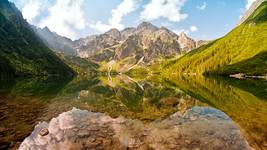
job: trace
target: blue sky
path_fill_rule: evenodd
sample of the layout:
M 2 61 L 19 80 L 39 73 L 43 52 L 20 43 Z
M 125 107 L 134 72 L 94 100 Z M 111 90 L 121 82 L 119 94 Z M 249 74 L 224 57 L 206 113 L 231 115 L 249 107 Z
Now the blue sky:
M 177 33 L 179 33 L 183 31 L 189 34 L 193 39 L 202 39 L 207 40 L 219 38 L 227 33 L 236 26 L 241 16 L 254 0 L 12 0 L 22 12 L 23 15 L 30 23 L 40 27 L 48 26 L 51 30 L 56 32 L 61 35 L 74 39 L 85 37 L 89 35 L 102 33 L 112 28 L 122 29 L 126 27 L 134 27 L 143 21 L 148 21 L 158 26 L 164 26 Z

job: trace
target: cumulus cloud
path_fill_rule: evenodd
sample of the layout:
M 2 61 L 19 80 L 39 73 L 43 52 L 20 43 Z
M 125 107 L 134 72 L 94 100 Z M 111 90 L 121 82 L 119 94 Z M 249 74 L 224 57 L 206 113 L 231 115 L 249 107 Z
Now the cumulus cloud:
M 26 19 L 30 22 L 32 22 L 34 18 L 38 16 L 40 13 L 41 8 L 42 4 L 40 1 L 33 1 L 31 0 L 27 5 L 26 4 L 24 8 L 23 6 L 22 13 L 23 15 L 25 19 Z
M 140 0 L 123 0 L 123 2 L 119 4 L 116 8 L 111 11 L 112 15 L 113 16 L 109 19 L 107 24 L 103 23 L 100 21 L 97 22 L 93 24 L 90 24 L 90 27 L 101 32 L 107 31 L 108 30 L 112 28 L 123 29 L 124 27 L 125 26 L 121 23 L 124 16 L 125 16 L 137 9 L 138 1 Z
M 181 35 L 179 34 L 184 33 L 188 35 L 188 34 L 198 31 L 198 28 L 195 26 L 190 26 L 190 28 L 188 30 L 186 29 L 172 30 L 172 31 L 178 35 Z
M 84 0 L 57 0 L 54 5 L 51 6 L 48 10 L 49 15 L 40 22 L 39 25 L 40 27 L 44 27 L 46 26 L 51 30 L 56 32 L 61 35 L 66 36 L 72 39 L 76 39 L 76 35 L 75 30 L 81 30 L 85 28 L 86 26 L 86 21 L 84 18 L 84 14 L 82 9 L 83 3 L 84 5 Z
M 246 10 L 247 8 L 247 11 L 250 7 L 256 0 L 247 0 Z
M 41 0 L 12 0 L 12 1 L 21 6 L 20 8 L 24 18 L 28 20 L 27 21 L 31 23 L 35 23 L 36 20 L 35 20 L 42 12 L 45 8 L 47 4 L 46 3 L 45 1 Z
M 181 29 L 179 30 L 171 30 L 178 35 L 181 35 L 179 34 L 184 33 L 188 35 L 190 31 L 189 30 Z
M 197 9 L 201 10 L 205 10 L 207 6 L 207 3 L 205 1 L 201 6 L 197 6 Z
M 190 29 L 191 32 L 195 32 L 199 30 L 198 29 L 196 26 L 191 26 Z
M 155 20 L 162 18 L 167 19 L 172 22 L 178 22 L 187 18 L 188 16 L 188 14 L 183 14 L 181 11 L 181 9 L 186 1 L 187 0 L 151 0 L 151 2 L 147 4 L 144 8 L 144 11 L 141 12 L 141 19 L 150 21 Z

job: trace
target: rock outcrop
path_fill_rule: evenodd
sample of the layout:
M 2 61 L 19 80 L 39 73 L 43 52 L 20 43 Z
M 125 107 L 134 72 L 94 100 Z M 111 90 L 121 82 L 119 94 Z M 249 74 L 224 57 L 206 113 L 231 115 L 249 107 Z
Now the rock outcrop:
M 86 38 L 75 41 L 75 48 L 77 52 L 77 55 L 82 58 L 86 58 L 94 56 L 102 52 L 101 51 L 101 50 L 113 47 L 114 46 L 120 44 L 121 40 L 121 35 L 119 31 L 115 29 L 111 29 L 111 30 L 103 34 L 95 36 L 90 36 Z
M 197 42 L 187 36 L 183 31 L 179 36 L 179 37 L 178 41 L 181 47 L 182 51 L 187 52 L 189 52 L 193 49 L 197 47 L 196 43 Z
M 200 40 L 196 42 L 196 47 L 198 48 L 204 45 L 207 45 L 209 42 L 210 41 Z
M 235 125 L 228 116 L 217 110 L 209 108 L 194 107 L 188 110 L 184 115 L 177 113 L 164 120 L 150 123 L 144 123 L 137 120 L 131 120 L 120 117 L 120 118 L 115 119 L 100 113 L 95 113 L 76 109 L 66 112 L 51 120 L 50 123 L 43 122 L 38 124 L 30 136 L 26 138 L 20 146 L 19 150 L 36 149 L 118 149 L 138 149 L 142 150 L 151 149 L 208 149 L 206 150 L 217 149 L 246 150 L 251 148 L 247 143 L 240 133 L 239 129 Z

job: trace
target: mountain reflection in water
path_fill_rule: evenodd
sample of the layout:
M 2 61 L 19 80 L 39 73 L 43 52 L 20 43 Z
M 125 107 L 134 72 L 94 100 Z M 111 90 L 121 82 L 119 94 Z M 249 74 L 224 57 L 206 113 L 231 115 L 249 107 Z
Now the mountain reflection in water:
M 145 124 L 153 122 L 156 120 L 163 120 L 176 113 L 185 114 L 190 109 L 196 106 L 203 107 L 212 107 L 222 111 L 230 117 L 240 129 L 242 133 L 251 146 L 257 149 L 264 149 L 267 141 L 267 100 L 266 95 L 267 83 L 263 80 L 238 80 L 219 78 L 214 79 L 194 76 L 178 77 L 174 79 L 163 79 L 158 76 L 152 76 L 136 78 L 132 78 L 125 75 L 120 75 L 116 76 L 82 77 L 77 77 L 71 81 L 47 78 L 39 79 L 28 79 L 8 82 L 0 85 L 5 85 L 0 87 L 0 120 L 1 124 L 0 129 L 0 143 L 9 144 L 13 141 L 16 142 L 21 141 L 32 132 L 34 126 L 40 121 L 48 121 L 62 113 L 70 110 L 74 107 L 95 112 L 101 112 L 114 118 L 122 116 L 128 119 L 135 119 L 139 120 Z

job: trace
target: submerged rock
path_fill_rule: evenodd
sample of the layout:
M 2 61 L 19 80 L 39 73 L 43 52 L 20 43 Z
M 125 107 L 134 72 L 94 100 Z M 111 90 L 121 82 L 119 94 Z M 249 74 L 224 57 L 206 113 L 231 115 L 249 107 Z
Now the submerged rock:
M 152 122 L 153 123 L 144 123 L 140 121 L 127 119 L 121 117 L 115 119 L 100 113 L 96 113 L 80 110 L 75 108 L 70 111 L 63 113 L 56 118 L 53 118 L 49 123 L 43 122 L 38 124 L 30 136 L 26 138 L 20 146 L 19 150 L 36 149 L 114 149 L 118 150 L 123 149 L 188 149 L 229 149 L 233 150 L 238 149 L 246 150 L 251 148 L 241 134 L 240 131 L 230 119 L 227 115 L 217 110 L 209 108 L 194 107 L 188 110 L 185 114 L 177 113 L 164 120 Z M 43 129 L 47 129 L 45 133 L 48 133 L 44 136 L 40 136 L 39 133 Z

